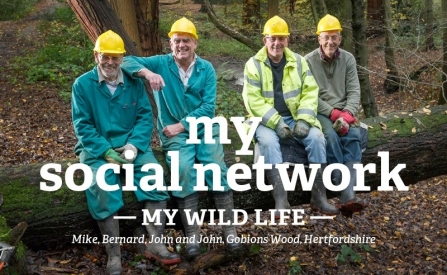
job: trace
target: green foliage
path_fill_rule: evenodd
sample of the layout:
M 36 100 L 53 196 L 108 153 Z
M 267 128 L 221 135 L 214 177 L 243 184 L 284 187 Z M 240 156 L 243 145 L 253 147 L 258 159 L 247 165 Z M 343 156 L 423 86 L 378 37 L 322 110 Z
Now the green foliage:
M 245 117 L 245 108 L 243 102 L 242 95 L 238 92 L 232 89 L 228 83 L 224 80 L 219 80 L 217 85 L 216 108 L 216 115 L 225 117 L 229 121 L 231 117 Z
M 0 21 L 14 20 L 22 18 L 30 12 L 38 0 L 0 0 Z
M 160 266 L 156 266 L 154 270 L 151 274 L 152 275 L 165 275 L 167 274 L 165 270 L 161 267 Z
M 300 262 L 295 258 L 297 257 L 292 257 L 289 262 L 289 270 L 288 275 L 293 275 L 300 274 L 302 273 L 302 269 L 300 265 Z
M 250 246 L 250 254 L 259 254 L 261 247 L 261 246 L 257 244 L 254 244 Z
M 143 261 L 146 259 L 145 255 L 139 254 L 129 263 L 131 265 L 129 266 L 135 267 L 138 262 Z
M 360 254 L 355 251 L 350 247 L 344 244 L 341 247 L 341 252 L 336 256 L 336 260 L 341 263 L 345 263 L 349 260 L 356 263 L 360 263 L 361 262 L 361 258 Z M 359 248 L 364 250 L 368 252 L 370 251 L 370 249 L 369 245 L 365 244 L 358 244 Z
M 60 95 L 64 100 L 69 101 L 71 94 L 71 86 L 75 78 L 94 66 L 92 52 L 93 45 L 80 27 L 71 9 L 67 8 L 57 8 L 54 13 L 47 16 L 47 20 L 42 23 L 39 30 L 44 34 L 45 40 L 37 42 L 36 51 L 14 59 L 14 67 L 18 73 L 24 73 L 26 78 L 26 83 L 39 83 L 45 85 L 54 85 L 60 89 Z M 16 82 L 16 79 L 11 80 Z
M 234 79 L 237 74 L 233 69 L 227 69 L 227 63 L 223 63 L 216 69 L 217 79 L 217 84 L 216 107 L 216 115 L 225 117 L 228 121 L 232 117 L 244 117 L 246 112 L 242 96 L 240 92 L 235 90 L 231 83 L 236 79 Z

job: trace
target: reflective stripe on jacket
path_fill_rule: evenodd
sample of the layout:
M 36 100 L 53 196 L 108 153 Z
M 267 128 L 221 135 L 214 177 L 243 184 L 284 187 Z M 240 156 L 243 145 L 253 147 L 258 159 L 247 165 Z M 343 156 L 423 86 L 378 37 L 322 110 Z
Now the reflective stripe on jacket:
M 284 52 L 287 62 L 284 68 L 284 75 L 282 81 L 282 86 L 285 102 L 295 120 L 301 119 L 316 127 L 321 128 L 320 124 L 316 117 L 318 104 L 318 86 L 308 67 L 307 63 L 304 58 L 287 48 L 286 47 Z M 244 71 L 244 83 L 243 94 L 244 103 L 250 117 L 262 117 L 262 123 L 273 130 L 281 117 L 278 113 L 274 106 L 273 75 L 265 46 L 259 52 L 246 63 Z M 301 73 L 299 73 L 299 64 L 301 64 Z M 260 71 L 256 67 L 260 65 Z

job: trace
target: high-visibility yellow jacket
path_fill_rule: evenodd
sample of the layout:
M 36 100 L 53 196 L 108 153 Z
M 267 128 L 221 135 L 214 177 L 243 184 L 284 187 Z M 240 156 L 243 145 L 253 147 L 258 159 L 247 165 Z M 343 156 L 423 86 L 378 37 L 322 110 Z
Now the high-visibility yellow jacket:
M 318 95 L 319 88 L 311 72 L 305 59 L 286 47 L 284 53 L 287 61 L 284 70 L 282 82 L 282 86 L 285 102 L 292 115 L 295 120 L 301 119 L 313 126 L 321 129 L 321 125 L 317 119 Z M 244 85 L 242 93 L 245 105 L 250 117 L 262 117 L 262 124 L 274 130 L 281 117 L 274 106 L 273 75 L 265 46 L 258 53 L 247 61 L 244 71 Z

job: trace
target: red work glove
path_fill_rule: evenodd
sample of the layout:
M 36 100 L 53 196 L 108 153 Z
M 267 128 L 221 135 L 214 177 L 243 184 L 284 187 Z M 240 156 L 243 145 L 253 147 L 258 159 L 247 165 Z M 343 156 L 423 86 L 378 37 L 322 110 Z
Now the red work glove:
M 331 112 L 329 117 L 332 122 L 334 122 L 339 118 L 342 113 L 342 111 L 338 109 L 336 109 L 334 108 Z
M 339 136 L 344 136 L 348 133 L 350 125 L 343 119 L 345 118 L 340 117 L 335 121 L 333 125 L 333 129 L 336 131 Z
M 347 110 L 343 110 L 343 112 L 341 113 L 339 117 L 342 117 L 349 125 L 354 124 L 356 120 L 354 116 L 348 111 Z

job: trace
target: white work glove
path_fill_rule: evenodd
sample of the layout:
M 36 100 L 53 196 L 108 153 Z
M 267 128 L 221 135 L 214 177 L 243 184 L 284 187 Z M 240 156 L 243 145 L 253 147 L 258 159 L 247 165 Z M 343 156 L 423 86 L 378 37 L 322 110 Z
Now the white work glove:
M 138 150 L 134 145 L 130 144 L 127 144 L 123 146 L 115 149 L 116 152 L 121 153 L 121 155 L 120 157 L 130 162 L 131 163 L 135 160 L 137 156 Z

